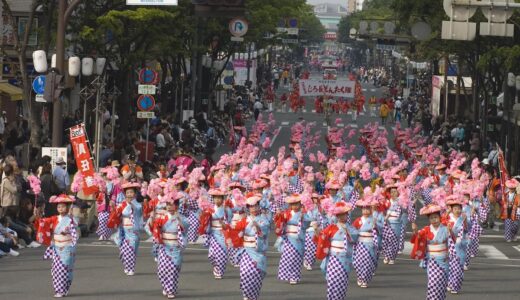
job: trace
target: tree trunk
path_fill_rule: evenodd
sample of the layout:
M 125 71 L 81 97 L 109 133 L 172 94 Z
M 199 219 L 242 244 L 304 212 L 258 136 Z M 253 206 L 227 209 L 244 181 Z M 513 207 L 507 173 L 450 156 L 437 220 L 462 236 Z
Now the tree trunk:
M 129 104 L 130 92 L 131 67 L 124 67 L 120 72 L 121 79 L 121 83 L 122 89 L 121 87 L 122 95 L 118 98 L 117 107 L 121 108 L 118 115 L 119 117 L 119 131 L 122 137 L 128 136 L 129 115 L 130 109 Z

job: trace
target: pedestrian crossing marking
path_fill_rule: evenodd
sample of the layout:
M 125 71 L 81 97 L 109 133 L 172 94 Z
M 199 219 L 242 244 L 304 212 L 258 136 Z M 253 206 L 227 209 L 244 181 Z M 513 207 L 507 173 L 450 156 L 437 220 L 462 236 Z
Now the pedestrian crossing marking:
M 308 111 L 305 109 L 303 109 L 302 112 L 305 113 Z
M 370 89 L 371 92 L 376 92 L 376 89 Z
M 504 260 L 508 260 L 508 257 L 505 255 L 494 246 L 490 245 L 482 245 L 482 243 L 479 247 L 479 249 L 486 257 L 487 258 L 491 259 Z
M 287 121 L 281 122 L 281 125 L 284 126 L 288 126 L 289 124 L 289 122 Z
M 314 113 L 316 113 L 316 110 L 314 109 L 311 111 Z
M 364 116 L 365 114 L 365 112 L 360 112 L 359 115 Z
M 514 249 L 520 252 L 520 246 L 513 246 Z

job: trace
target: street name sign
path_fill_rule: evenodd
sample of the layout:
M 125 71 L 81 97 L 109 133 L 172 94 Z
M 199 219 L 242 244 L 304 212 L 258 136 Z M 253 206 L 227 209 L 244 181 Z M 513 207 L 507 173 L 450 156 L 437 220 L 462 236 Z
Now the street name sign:
M 144 119 L 151 119 L 155 117 L 155 116 L 154 112 L 142 111 L 138 111 L 137 114 L 137 118 Z

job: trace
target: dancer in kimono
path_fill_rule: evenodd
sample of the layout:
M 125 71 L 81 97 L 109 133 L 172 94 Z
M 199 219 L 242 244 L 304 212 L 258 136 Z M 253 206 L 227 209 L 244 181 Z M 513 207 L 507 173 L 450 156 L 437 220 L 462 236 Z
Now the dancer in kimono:
M 225 231 L 232 218 L 232 214 L 231 209 L 224 206 L 224 199 L 227 193 L 222 187 L 218 189 L 210 189 L 208 193 L 213 198 L 214 207 L 204 210 L 201 215 L 199 234 L 207 236 L 206 241 L 204 246 L 208 248 L 208 258 L 213 268 L 213 274 L 216 280 L 222 279 L 225 272 L 228 259 L 228 248 L 225 240 Z
M 152 179 L 149 184 L 146 193 L 152 199 L 149 201 L 145 201 L 143 208 L 143 216 L 146 221 L 146 225 L 144 227 L 145 231 L 152 239 L 152 256 L 157 263 L 158 257 L 158 248 L 159 244 L 153 235 L 153 225 L 155 220 L 166 214 L 166 202 L 160 200 L 161 197 L 164 196 L 164 189 L 166 182 L 159 179 Z
M 520 183 L 515 179 L 510 179 L 506 181 L 507 191 L 503 197 L 502 212 L 501 217 L 504 221 L 504 235 L 506 242 L 516 241 L 519 227 L 518 219 L 520 215 L 520 195 L 517 194 L 516 189 Z
M 77 223 L 73 218 L 71 214 L 71 204 L 75 201 L 75 197 L 63 194 L 58 196 L 51 196 L 49 203 L 57 204 L 57 209 L 58 215 L 45 218 L 41 218 L 41 212 L 35 209 L 36 218 L 35 223 L 36 234 L 38 242 L 50 246 L 45 250 L 44 259 L 52 259 L 52 265 L 51 270 L 52 282 L 55 293 L 54 297 L 59 298 L 67 296 L 72 283 L 76 248 L 76 243 L 78 238 L 77 229 Z
M 174 179 L 175 189 L 183 195 L 180 201 L 179 213 L 186 217 L 190 225 L 187 232 L 188 238 L 188 243 L 195 243 L 198 239 L 198 233 L 200 214 L 200 210 L 196 199 L 192 199 L 185 191 L 187 185 L 186 178 L 183 177 Z
M 465 262 L 464 266 L 464 270 L 469 270 L 470 259 L 476 257 L 478 253 L 479 247 L 480 237 L 483 232 L 482 224 L 487 221 L 487 216 L 489 208 L 489 205 L 486 205 L 487 198 L 482 198 L 482 202 L 479 198 L 473 197 L 473 199 L 469 193 L 464 194 L 466 200 L 468 204 L 463 207 L 463 211 L 467 217 L 468 235 L 468 239 L 469 241 L 467 249 L 467 253 Z
M 105 188 L 103 193 L 99 193 L 97 199 L 96 205 L 98 214 L 98 227 L 96 233 L 99 237 L 99 241 L 107 241 L 113 233 L 111 229 L 107 227 L 107 223 L 110 215 L 110 201 L 113 194 L 117 192 L 116 185 L 113 181 L 119 177 L 118 169 L 114 167 L 107 167 L 100 170 L 100 172 L 105 182 Z
M 293 194 L 285 199 L 289 205 L 289 209 L 277 214 L 274 219 L 276 226 L 275 233 L 279 236 L 275 244 L 275 246 L 281 254 L 278 272 L 278 280 L 287 281 L 292 285 L 297 284 L 301 278 L 301 270 L 303 262 L 306 229 L 311 220 L 302 211 L 300 195 Z M 315 229 L 318 227 L 316 223 Z
M 450 211 L 445 221 L 446 225 L 450 231 L 451 237 L 449 240 L 449 274 L 447 290 L 454 294 L 458 294 L 462 287 L 464 272 L 464 268 L 463 268 L 466 258 L 467 246 L 468 242 L 467 237 L 466 215 L 462 215 L 462 206 L 463 200 L 460 195 L 454 195 L 447 196 L 446 204 L 448 205 Z
M 448 258 L 448 241 L 451 237 L 448 228 L 441 224 L 441 207 L 435 204 L 431 204 L 420 209 L 420 215 L 426 215 L 429 219 L 430 225 L 418 230 L 417 226 L 413 225 L 413 234 L 411 241 L 414 245 L 411 255 L 412 259 L 422 259 L 421 266 L 427 270 L 427 289 L 426 300 L 442 300 L 446 299 L 446 295 L 448 280 L 449 269 Z
M 243 239 L 243 246 L 240 264 L 240 288 L 243 294 L 244 300 L 258 300 L 262 285 L 262 282 L 265 277 L 267 268 L 267 261 L 266 252 L 268 247 L 267 240 L 270 227 L 270 222 L 262 213 L 259 203 L 261 199 L 261 195 L 255 195 L 246 199 L 246 205 L 249 213 L 232 227 L 239 232 Z
M 320 210 L 320 205 L 319 200 L 321 196 L 315 193 L 313 193 L 311 197 L 315 205 L 314 209 L 306 212 L 307 215 L 310 221 L 310 226 L 307 228 L 305 238 L 305 250 L 303 264 L 306 270 L 311 271 L 316 260 L 316 239 L 317 233 L 316 227 L 321 228 L 323 219 Z
M 108 228 L 117 228 L 117 236 L 114 240 L 119 247 L 120 255 L 120 259 L 122 262 L 125 274 L 132 277 L 135 273 L 136 259 L 140 240 L 139 233 L 142 227 L 142 206 L 136 199 L 137 192 L 141 184 L 134 182 L 123 183 L 122 188 L 126 199 L 116 207 L 112 201 L 111 206 L 111 213 L 108 224 Z
M 166 213 L 155 218 L 152 225 L 153 235 L 158 244 L 158 268 L 157 272 L 159 280 L 163 288 L 163 295 L 170 299 L 176 298 L 177 288 L 183 257 L 183 251 L 186 245 L 187 239 L 187 230 L 189 226 L 187 219 L 178 212 L 180 201 L 183 195 L 177 192 L 172 192 L 162 197 L 161 202 L 166 204 Z
M 395 264 L 395 260 L 399 251 L 399 238 L 401 233 L 402 221 L 401 215 L 402 209 L 399 203 L 397 186 L 392 184 L 385 187 L 390 190 L 390 206 L 387 211 L 385 217 L 385 224 L 383 230 L 383 246 L 384 258 L 383 263 L 392 265 Z
M 347 223 L 347 214 L 353 209 L 352 205 L 344 202 L 337 202 L 328 213 L 335 215 L 336 223 L 328 225 L 324 230 L 320 232 L 317 244 L 317 258 L 323 260 L 321 264 L 321 269 L 326 278 L 327 286 L 327 300 L 341 300 L 346 299 L 348 288 L 349 275 L 352 261 L 353 246 L 357 239 L 357 231 Z
M 373 215 L 372 208 L 373 202 L 369 199 L 357 200 L 356 206 L 361 208 L 362 216 L 355 220 L 352 225 L 359 233 L 359 238 L 355 248 L 353 265 L 357 275 L 357 285 L 363 288 L 367 288 L 375 272 L 377 264 L 378 239 L 377 220 Z

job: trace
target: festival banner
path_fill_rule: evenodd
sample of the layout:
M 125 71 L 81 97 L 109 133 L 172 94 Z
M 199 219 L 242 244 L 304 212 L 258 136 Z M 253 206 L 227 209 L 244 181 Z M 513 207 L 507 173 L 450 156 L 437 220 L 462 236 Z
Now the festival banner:
M 308 80 L 300 80 L 299 84 L 299 88 L 300 96 L 324 96 L 343 97 L 354 98 L 355 86 L 355 81 L 339 80 L 315 80 L 312 79 Z
M 506 195 L 505 190 L 505 184 L 508 179 L 509 181 L 509 175 L 506 167 L 505 158 L 504 154 L 498 143 L 496 144 L 498 151 L 498 161 L 500 180 L 501 188 L 503 203 L 508 203 L 505 200 Z
M 87 196 L 97 192 L 97 188 L 94 182 L 94 167 L 92 162 L 90 150 L 87 144 L 87 139 L 85 131 L 84 124 L 80 124 L 75 126 L 70 129 L 70 137 L 71 145 L 73 150 L 74 156 L 78 170 L 82 175 L 84 179 L 83 186 L 83 194 Z

